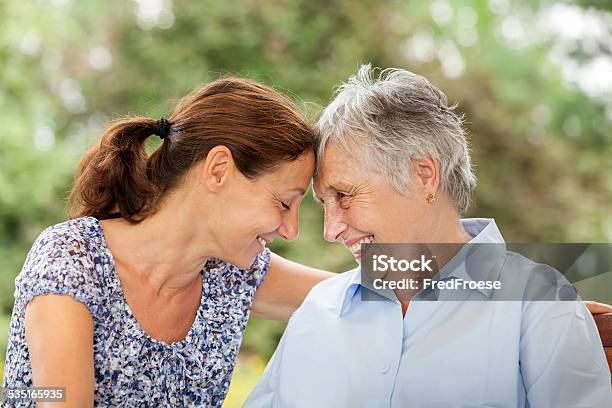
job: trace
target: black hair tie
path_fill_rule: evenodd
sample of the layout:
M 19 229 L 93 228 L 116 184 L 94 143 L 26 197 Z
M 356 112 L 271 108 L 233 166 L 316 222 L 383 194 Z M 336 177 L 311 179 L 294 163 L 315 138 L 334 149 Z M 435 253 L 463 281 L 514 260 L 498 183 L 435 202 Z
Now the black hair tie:
M 162 140 L 168 137 L 168 136 L 170 132 L 171 124 L 166 118 L 163 117 L 156 121 L 156 128 L 155 135 L 159 136 Z

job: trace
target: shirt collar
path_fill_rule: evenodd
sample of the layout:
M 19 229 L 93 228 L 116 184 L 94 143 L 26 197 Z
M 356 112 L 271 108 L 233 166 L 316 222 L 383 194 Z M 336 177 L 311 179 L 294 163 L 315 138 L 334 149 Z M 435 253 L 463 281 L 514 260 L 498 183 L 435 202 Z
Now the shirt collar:
M 466 232 L 473 237 L 468 243 L 496 243 L 503 244 L 505 241 L 498 228 L 494 219 L 478 218 L 469 218 L 465 219 L 461 219 L 461 224 Z
M 474 272 L 468 273 L 466 266 L 466 256 L 470 255 L 470 264 L 475 263 L 486 266 L 476 273 L 477 280 L 495 280 L 499 275 L 503 259 L 502 253 L 505 254 L 505 241 L 493 219 L 477 218 L 460 219 L 465 231 L 473 237 L 440 271 L 440 279 L 459 278 L 466 281 L 473 280 Z M 354 302 L 362 289 L 360 266 L 344 273 L 350 274 L 336 311 L 339 316 L 345 314 Z M 473 244 L 488 243 L 501 244 L 493 246 L 493 252 L 488 247 L 486 251 L 484 246 L 472 245 Z M 489 298 L 492 290 L 483 289 L 479 291 Z
M 462 225 L 467 233 L 474 237 L 459 250 L 459 251 L 439 272 L 439 279 L 461 279 L 465 281 L 493 281 L 498 280 L 506 251 L 505 241 L 493 219 L 473 218 L 461 220 Z M 482 288 L 477 290 L 488 298 L 492 295 L 493 288 Z
M 341 316 L 347 311 L 354 300 L 360 290 L 361 286 L 361 275 L 360 266 L 354 269 L 344 273 L 350 274 L 349 279 L 341 295 L 341 300 L 338 304 L 336 309 L 336 313 Z

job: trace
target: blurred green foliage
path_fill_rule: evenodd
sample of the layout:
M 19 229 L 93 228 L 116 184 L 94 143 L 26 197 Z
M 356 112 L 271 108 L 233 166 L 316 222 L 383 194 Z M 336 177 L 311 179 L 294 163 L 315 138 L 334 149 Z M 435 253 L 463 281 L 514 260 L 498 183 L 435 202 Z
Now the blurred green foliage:
M 509 241 L 610 241 L 612 237 L 612 159 L 612 104 L 609 91 L 590 96 L 562 75 L 563 67 L 552 58 L 562 41 L 558 34 L 539 31 L 542 16 L 555 2 L 542 0 L 406 1 L 336 0 L 288 1 L 233 0 L 221 1 L 73 1 L 0 1 L 0 124 L 0 314 L 9 315 L 13 302 L 14 280 L 35 237 L 47 226 L 65 220 L 64 203 L 79 156 L 93 143 L 109 120 L 136 112 L 156 118 L 168 114 L 173 102 L 200 84 L 228 73 L 254 78 L 292 95 L 312 119 L 331 97 L 333 86 L 356 71 L 360 63 L 369 62 L 382 67 L 403 67 L 424 75 L 440 87 L 466 116 L 479 183 L 469 216 L 495 217 Z M 323 242 L 321 209 L 308 196 L 301 209 L 300 238 L 296 243 L 274 243 L 273 250 L 290 259 L 339 272 L 353 267 L 349 254 L 338 245 Z M 285 323 L 250 320 L 242 350 L 254 353 L 265 361 L 272 354 Z M 567 54 L 585 63 L 599 56 L 610 57 L 610 36 L 607 41 L 588 46 L 577 40 L 566 47 Z M 610 23 L 610 1 L 583 0 L 577 3 L 565 2 L 567 8 L 581 7 Z M 0 338 L 0 357 L 6 342 Z

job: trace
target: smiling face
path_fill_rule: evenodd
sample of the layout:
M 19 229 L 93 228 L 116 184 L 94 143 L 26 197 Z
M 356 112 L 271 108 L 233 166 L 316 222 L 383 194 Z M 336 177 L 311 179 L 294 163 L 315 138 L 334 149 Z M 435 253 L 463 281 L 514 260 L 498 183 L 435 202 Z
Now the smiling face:
M 217 249 L 215 256 L 242 268 L 249 268 L 258 254 L 264 250 L 265 245 L 277 237 L 287 240 L 295 240 L 298 235 L 298 209 L 303 197 L 309 186 L 314 167 L 314 154 L 309 151 L 293 161 L 284 163 L 276 169 L 254 180 L 250 180 L 238 173 L 234 173 L 234 182 L 224 190 L 222 200 L 225 204 L 216 209 L 215 240 Z
M 355 154 L 348 154 L 333 144 L 329 143 L 321 160 L 319 171 L 314 180 L 314 189 L 316 197 L 322 202 L 325 210 L 324 235 L 326 240 L 342 242 L 360 262 L 360 243 L 390 243 L 427 242 L 426 238 L 433 225 L 432 215 L 425 197 L 426 184 L 419 183 L 421 177 L 415 176 L 403 195 L 393 188 L 384 176 L 364 167 L 359 159 L 361 153 L 359 149 L 354 149 Z

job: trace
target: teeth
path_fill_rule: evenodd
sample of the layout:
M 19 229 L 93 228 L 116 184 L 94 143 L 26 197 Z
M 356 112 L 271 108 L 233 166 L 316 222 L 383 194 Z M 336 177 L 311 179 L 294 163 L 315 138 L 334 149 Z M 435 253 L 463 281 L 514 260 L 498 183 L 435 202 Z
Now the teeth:
M 361 244 L 373 243 L 373 236 L 369 236 L 362 239 L 349 247 L 350 250 L 354 253 L 358 253 L 361 249 Z
M 264 239 L 260 237 L 257 237 L 257 239 L 262 246 L 265 247 L 266 247 L 267 241 Z

